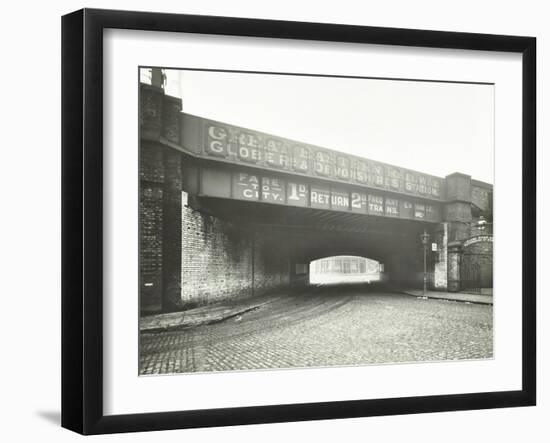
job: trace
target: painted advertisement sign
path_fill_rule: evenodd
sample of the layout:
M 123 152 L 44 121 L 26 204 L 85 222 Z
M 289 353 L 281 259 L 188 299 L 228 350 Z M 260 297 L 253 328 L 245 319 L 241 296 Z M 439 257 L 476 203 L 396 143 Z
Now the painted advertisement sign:
M 188 118 L 187 128 L 191 125 L 200 125 L 200 136 L 192 143 L 200 145 L 191 148 L 195 153 L 232 162 L 253 165 L 275 170 L 279 170 L 351 184 L 390 191 L 435 200 L 443 200 L 443 179 L 441 178 L 347 154 L 328 149 L 214 121 L 183 114 L 183 118 Z
M 465 248 L 476 243 L 483 242 L 493 242 L 493 236 L 491 235 L 479 235 L 471 238 L 467 240 L 463 243 L 463 247 Z
M 412 199 L 389 197 L 377 192 L 360 192 L 340 186 L 334 186 L 314 184 L 310 185 L 299 181 L 284 179 L 268 175 L 263 175 L 242 171 L 228 171 L 206 168 L 201 175 L 201 195 L 215 197 L 231 198 L 239 200 L 269 203 L 328 210 L 359 213 L 385 217 L 412 219 L 434 222 L 440 221 L 440 210 L 439 205 L 416 201 Z M 228 188 L 232 189 L 230 195 L 226 194 Z

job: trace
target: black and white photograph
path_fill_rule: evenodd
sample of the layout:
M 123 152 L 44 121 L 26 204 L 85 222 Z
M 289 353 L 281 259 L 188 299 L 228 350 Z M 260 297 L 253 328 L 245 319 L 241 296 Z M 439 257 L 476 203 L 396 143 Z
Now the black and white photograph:
M 419 78 L 376 78 L 289 73 L 231 71 L 145 66 L 139 67 L 139 193 L 139 327 L 139 375 L 297 369 L 390 364 L 433 364 L 440 362 L 494 359 L 493 294 L 493 212 L 495 136 L 495 84 L 484 82 L 438 81 Z
M 93 442 L 292 443 L 400 442 L 405 443 L 547 442 L 550 386 L 543 378 L 550 368 L 549 281 L 544 270 L 550 269 L 550 155 L 544 155 L 550 116 L 550 29 L 545 1 L 508 2 L 467 0 L 451 5 L 432 0 L 374 2 L 293 0 L 115 1 L 6 2 L 3 23 L 2 116 L 2 310 L 1 442 L 74 443 L 90 436 Z

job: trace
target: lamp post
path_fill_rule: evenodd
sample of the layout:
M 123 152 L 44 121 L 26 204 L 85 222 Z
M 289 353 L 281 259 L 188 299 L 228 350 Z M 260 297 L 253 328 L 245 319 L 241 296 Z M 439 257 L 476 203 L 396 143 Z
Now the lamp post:
M 425 229 L 422 235 L 420 236 L 423 247 L 423 296 L 426 297 L 427 283 L 427 250 L 429 238 L 429 233 L 428 235 Z

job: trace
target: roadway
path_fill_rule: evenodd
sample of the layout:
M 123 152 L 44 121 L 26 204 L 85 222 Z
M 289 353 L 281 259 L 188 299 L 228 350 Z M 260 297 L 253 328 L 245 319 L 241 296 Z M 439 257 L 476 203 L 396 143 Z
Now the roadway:
M 387 363 L 493 358 L 493 306 L 440 300 L 426 300 L 400 294 L 383 292 L 364 285 L 324 285 L 309 288 L 301 293 L 278 298 L 256 310 L 215 324 L 199 326 L 183 330 L 140 334 L 140 374 L 149 374 L 242 370 L 300 367 L 357 365 Z

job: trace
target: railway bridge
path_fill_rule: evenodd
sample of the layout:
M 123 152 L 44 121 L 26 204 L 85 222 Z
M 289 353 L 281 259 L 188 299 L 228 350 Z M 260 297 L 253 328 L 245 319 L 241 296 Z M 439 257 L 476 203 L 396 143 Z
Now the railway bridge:
M 166 95 L 161 87 L 140 84 L 140 298 L 142 312 L 174 310 L 218 300 L 309 284 L 309 262 L 329 256 L 361 256 L 383 263 L 386 284 L 397 287 L 421 287 L 423 280 L 423 250 L 420 238 L 424 231 L 430 235 L 427 264 L 430 287 L 446 291 L 473 290 L 492 286 L 492 186 L 459 172 L 439 177 L 250 129 L 183 113 L 180 99 Z

